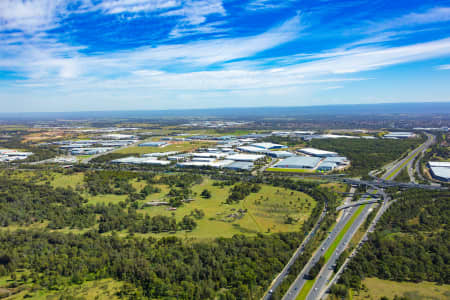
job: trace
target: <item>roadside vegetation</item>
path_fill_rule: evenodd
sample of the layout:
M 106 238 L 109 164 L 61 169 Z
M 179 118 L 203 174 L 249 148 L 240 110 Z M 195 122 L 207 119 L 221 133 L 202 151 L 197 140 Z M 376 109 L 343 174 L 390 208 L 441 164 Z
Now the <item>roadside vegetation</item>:
M 449 284 L 448 267 L 450 244 L 449 228 L 450 216 L 448 202 L 450 198 L 447 191 L 435 191 L 409 190 L 397 195 L 398 199 L 382 217 L 379 222 L 374 233 L 369 235 L 369 239 L 350 263 L 337 284 L 332 288 L 332 292 L 339 297 L 347 297 L 350 289 L 357 294 L 364 288 L 362 284 L 363 278 L 375 278 L 400 282 L 412 282 L 417 283 L 425 281 L 441 284 Z
M 374 139 L 314 139 L 310 142 L 310 146 L 321 149 L 336 152 L 348 158 L 351 162 L 351 167 L 343 172 L 352 176 L 367 176 L 369 171 L 379 169 L 390 162 L 399 159 L 403 155 L 410 150 L 412 150 L 424 142 L 424 137 L 404 140 Z
M 257 179 L 252 182 L 237 182 L 232 177 L 212 178 L 194 174 L 162 174 L 113 171 L 94 171 L 79 173 L 68 171 L 64 174 L 45 172 L 35 178 L 28 172 L 7 171 L 12 176 L 0 176 L 0 253 L 0 286 L 3 292 L 11 293 L 18 297 L 44 297 L 78 293 L 82 297 L 106 295 L 102 287 L 101 280 L 112 280 L 109 296 L 139 299 L 158 298 L 209 299 L 248 299 L 261 297 L 275 274 L 279 272 L 316 221 L 325 203 L 335 207 L 337 198 L 334 193 L 314 183 L 275 178 Z M 155 207 L 143 205 L 148 202 L 160 201 L 161 197 L 178 210 L 172 211 L 162 206 Z M 117 201 L 98 201 L 99 197 L 124 197 Z

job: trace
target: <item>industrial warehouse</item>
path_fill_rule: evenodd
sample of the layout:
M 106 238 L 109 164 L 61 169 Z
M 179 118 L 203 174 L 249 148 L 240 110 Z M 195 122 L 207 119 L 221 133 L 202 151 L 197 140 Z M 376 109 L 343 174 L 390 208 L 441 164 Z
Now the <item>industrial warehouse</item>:
M 303 154 L 296 156 L 292 156 L 282 160 L 274 165 L 272 168 L 269 168 L 270 171 L 293 170 L 302 170 L 310 172 L 329 172 L 335 170 L 341 170 L 349 166 L 349 162 L 346 157 L 340 156 L 336 152 L 332 152 L 319 149 L 311 148 L 304 148 L 298 150 L 299 154 Z
M 440 181 L 446 182 L 450 182 L 450 162 L 435 162 L 431 161 L 427 163 L 429 168 L 430 168 L 430 172 L 433 178 Z

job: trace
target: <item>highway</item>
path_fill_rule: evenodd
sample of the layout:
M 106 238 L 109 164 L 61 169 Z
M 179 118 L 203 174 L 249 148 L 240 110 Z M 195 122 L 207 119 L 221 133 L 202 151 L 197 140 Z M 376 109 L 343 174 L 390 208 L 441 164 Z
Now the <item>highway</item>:
M 319 228 L 322 221 L 326 213 L 326 209 L 324 209 L 321 215 L 315 225 L 311 231 L 296 250 L 291 258 L 279 274 L 272 282 L 268 292 L 261 299 L 269 300 L 273 291 L 280 285 L 289 273 L 291 267 L 301 254 L 303 254 L 305 247 L 316 233 Z
M 291 300 L 296 299 L 296 298 L 301 290 L 308 281 L 305 277 L 321 256 L 325 255 L 327 252 L 331 254 L 330 258 L 325 265 L 327 270 L 331 272 L 333 271 L 327 269 L 334 264 L 339 255 L 345 248 L 354 232 L 364 220 L 373 204 L 369 204 L 362 206 L 362 210 L 357 207 L 353 207 L 343 210 L 343 214 L 340 220 L 336 224 L 335 226 L 313 255 L 309 262 L 305 266 L 282 299 Z M 359 213 L 359 214 L 349 228 L 347 232 L 340 241 L 336 245 L 335 241 L 341 231 L 352 218 L 354 216 Z M 324 284 L 321 279 L 327 280 L 319 274 L 311 292 L 313 292 L 315 288 L 319 287 Z M 321 273 L 323 272 L 325 268 L 323 268 Z
M 374 208 L 374 204 L 366 204 L 362 209 L 362 210 L 345 234 L 335 251 L 316 278 L 316 281 L 306 299 L 314 300 L 317 299 L 322 291 L 327 285 L 329 277 L 333 274 L 334 270 L 333 266 L 335 266 L 337 260 L 341 254 L 348 245 L 353 236 L 364 222 L 369 214 Z M 357 211 L 356 206 L 353 210 Z
M 433 144 L 435 140 L 435 136 L 430 134 L 427 134 L 427 141 L 412 151 L 404 158 L 398 162 L 391 168 L 386 172 L 382 178 L 386 180 L 393 180 L 400 172 L 406 164 L 412 165 L 414 157 L 419 154 L 422 153 Z
M 410 182 L 417 183 L 415 179 L 414 173 L 417 172 L 418 176 L 422 179 L 425 180 L 421 174 L 420 169 L 420 158 L 426 150 L 430 146 L 435 143 L 435 136 L 427 133 L 428 141 L 427 140 L 428 145 L 421 150 L 418 154 L 414 165 L 414 159 L 411 160 L 407 165 L 408 174 L 410 178 Z
M 343 216 L 336 224 L 329 235 L 316 251 L 310 260 L 305 266 L 282 299 L 284 300 L 305 299 L 311 300 L 316 299 L 320 299 L 329 286 L 329 280 L 334 273 L 334 266 L 339 256 L 348 245 L 353 236 L 366 219 L 368 215 L 374 208 L 376 204 L 368 203 L 361 206 L 345 208 L 343 211 Z M 349 182 L 355 181 L 364 184 L 372 188 L 369 192 L 374 192 L 377 186 L 381 184 L 387 185 L 391 183 L 387 180 L 395 178 L 403 168 L 412 163 L 414 157 L 420 153 L 424 152 L 434 141 L 434 136 L 428 135 L 427 141 L 412 151 L 404 158 L 394 164 L 382 177 L 379 181 L 371 182 L 365 182 L 357 180 L 348 180 Z M 325 256 L 326 263 L 314 280 L 307 280 L 305 277 L 321 256 Z M 373 230 L 377 221 L 390 205 L 386 196 L 382 189 L 377 189 L 383 196 L 384 201 L 369 229 Z M 367 196 L 363 196 L 359 201 L 366 201 Z M 415 184 L 408 184 L 412 186 L 419 186 Z M 331 280 L 337 280 L 337 276 Z

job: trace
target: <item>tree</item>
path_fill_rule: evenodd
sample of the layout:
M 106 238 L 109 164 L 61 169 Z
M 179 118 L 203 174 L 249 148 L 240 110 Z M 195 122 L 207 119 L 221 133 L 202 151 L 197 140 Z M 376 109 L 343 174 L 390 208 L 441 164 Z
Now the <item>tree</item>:
M 201 194 L 201 197 L 207 199 L 211 198 L 211 194 L 209 190 L 205 189 L 204 189 Z

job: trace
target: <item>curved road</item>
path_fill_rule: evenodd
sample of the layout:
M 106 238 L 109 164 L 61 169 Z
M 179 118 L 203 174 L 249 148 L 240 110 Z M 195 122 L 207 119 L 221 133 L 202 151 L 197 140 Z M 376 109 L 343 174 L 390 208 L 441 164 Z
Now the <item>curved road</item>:
M 371 210 L 375 207 L 375 204 L 366 204 L 362 206 L 344 209 L 344 215 L 337 223 L 326 239 L 315 252 L 310 260 L 305 266 L 282 299 L 285 300 L 296 300 L 303 287 L 311 290 L 304 290 L 300 299 L 306 299 L 311 300 L 320 298 L 328 284 L 328 279 L 332 276 L 334 271 L 333 267 L 336 263 L 338 257 L 347 246 L 353 236 L 366 219 Z M 412 151 L 403 159 L 396 163 L 382 176 L 381 180 L 389 180 L 395 178 L 403 168 L 412 163 L 414 157 L 420 153 L 424 152 L 434 141 L 434 136 L 428 135 L 427 141 Z M 333 252 L 313 282 L 309 281 L 308 286 L 304 286 L 308 281 L 305 276 L 318 260 L 322 256 L 329 251 Z M 377 190 L 383 194 L 384 201 L 382 205 L 381 213 L 377 214 L 377 221 L 381 215 L 388 207 L 387 203 L 388 199 L 386 198 L 383 190 Z M 364 201 L 366 196 L 363 196 L 361 200 Z M 339 241 L 339 239 L 342 234 L 344 235 Z M 347 230 L 343 233 L 340 231 Z M 375 191 L 372 188 L 371 192 Z

